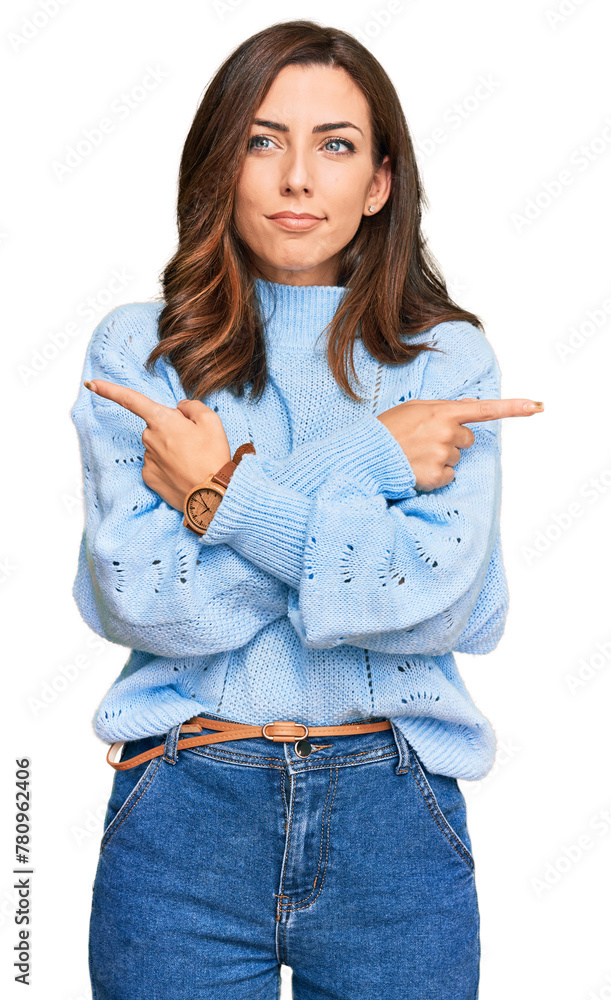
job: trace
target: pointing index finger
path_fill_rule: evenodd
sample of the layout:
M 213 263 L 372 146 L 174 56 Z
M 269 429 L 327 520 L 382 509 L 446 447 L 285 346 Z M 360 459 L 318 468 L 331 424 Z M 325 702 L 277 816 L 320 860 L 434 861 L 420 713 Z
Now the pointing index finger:
M 529 416 L 537 412 L 542 412 L 544 408 L 543 403 L 524 398 L 511 398 L 509 399 L 467 399 L 452 401 L 456 418 L 460 424 L 475 422 L 495 420 L 500 418 L 522 416 Z
M 97 378 L 89 383 L 85 382 L 86 386 L 99 395 L 115 402 L 144 419 L 150 428 L 161 419 L 166 412 L 171 412 L 171 408 L 154 401 L 144 394 L 126 386 Z

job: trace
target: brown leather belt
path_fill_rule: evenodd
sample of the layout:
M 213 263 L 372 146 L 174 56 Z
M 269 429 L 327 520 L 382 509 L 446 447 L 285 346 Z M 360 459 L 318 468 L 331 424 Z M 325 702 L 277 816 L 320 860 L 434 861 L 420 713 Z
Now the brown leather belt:
M 392 728 L 389 720 L 370 723 L 356 723 L 334 726 L 309 726 L 291 721 L 276 721 L 259 726 L 223 721 L 196 716 L 182 724 L 179 732 L 201 732 L 203 728 L 216 730 L 219 734 L 209 733 L 177 741 L 176 748 L 180 749 L 224 741 L 249 738 L 262 736 L 272 741 L 295 741 L 295 752 L 301 757 L 305 757 L 322 746 L 311 746 L 307 736 L 322 736 L 351 735 L 383 730 Z M 126 742 L 115 742 L 110 747 L 106 758 L 109 764 L 117 770 L 129 769 L 164 753 L 165 742 L 132 758 L 125 760 L 117 761 L 119 749 L 124 746 Z

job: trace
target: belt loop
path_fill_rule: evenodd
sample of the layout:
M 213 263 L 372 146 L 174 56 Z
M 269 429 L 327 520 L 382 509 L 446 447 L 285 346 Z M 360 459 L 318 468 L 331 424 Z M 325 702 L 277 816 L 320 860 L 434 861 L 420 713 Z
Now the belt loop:
M 398 751 L 399 759 L 395 769 L 396 774 L 402 774 L 410 769 L 410 750 L 409 745 L 403 734 L 395 724 L 392 719 L 389 719 L 391 725 Z
M 181 722 L 170 729 L 167 734 L 165 741 L 163 760 L 170 764 L 177 764 L 177 754 L 178 756 L 177 745 L 182 724 Z

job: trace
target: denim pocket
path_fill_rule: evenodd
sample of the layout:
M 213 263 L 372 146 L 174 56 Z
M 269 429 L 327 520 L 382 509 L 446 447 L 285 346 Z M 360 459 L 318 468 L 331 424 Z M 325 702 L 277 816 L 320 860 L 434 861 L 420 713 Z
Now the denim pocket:
M 471 871 L 474 872 L 475 864 L 471 849 L 471 843 L 467 826 L 466 803 L 456 778 L 431 772 L 425 767 L 412 747 L 410 747 L 410 769 L 417 785 L 425 801 L 436 828 L 462 859 Z
M 156 757 L 131 769 L 115 772 L 111 793 L 108 803 L 104 825 L 104 830 L 100 847 L 100 853 L 104 850 L 108 842 L 118 829 L 127 821 L 131 821 L 156 779 L 163 761 L 162 757 Z

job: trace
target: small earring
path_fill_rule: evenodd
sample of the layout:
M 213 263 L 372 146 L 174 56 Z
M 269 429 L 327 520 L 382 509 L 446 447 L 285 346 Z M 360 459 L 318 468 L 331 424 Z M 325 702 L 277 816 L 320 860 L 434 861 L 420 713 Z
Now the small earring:
M 369 207 L 369 211 L 372 212 L 376 211 L 375 210 L 375 206 L 371 205 Z

